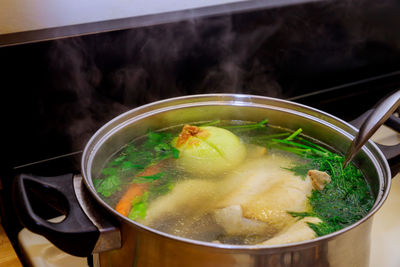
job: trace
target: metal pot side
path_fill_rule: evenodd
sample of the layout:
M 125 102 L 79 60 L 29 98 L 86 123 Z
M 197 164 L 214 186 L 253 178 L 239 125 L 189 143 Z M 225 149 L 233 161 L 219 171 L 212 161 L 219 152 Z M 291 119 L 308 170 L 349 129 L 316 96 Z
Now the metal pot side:
M 275 266 L 369 266 L 370 235 L 373 215 L 383 203 L 389 191 L 391 176 L 388 164 L 382 153 L 372 142 L 368 142 L 354 160 L 361 169 L 369 182 L 376 197 L 375 204 L 367 216 L 351 226 L 331 234 L 311 240 L 297 243 L 275 246 L 247 246 L 225 245 L 196 241 L 169 235 L 136 223 L 120 215 L 97 195 L 91 179 L 98 174 L 108 158 L 118 151 L 120 147 L 135 138 L 145 134 L 148 129 L 155 130 L 175 125 L 201 121 L 210 121 L 218 119 L 231 120 L 260 121 L 267 118 L 271 124 L 294 130 L 302 128 L 304 134 L 323 142 L 341 153 L 345 152 L 357 130 L 347 123 L 331 115 L 309 107 L 291 102 L 272 98 L 249 95 L 223 94 L 189 96 L 169 99 L 146 105 L 132 110 L 117 117 L 98 130 L 88 143 L 82 156 L 82 174 L 87 188 L 93 198 L 121 223 L 122 245 L 121 249 L 100 253 L 99 260 L 101 266 Z

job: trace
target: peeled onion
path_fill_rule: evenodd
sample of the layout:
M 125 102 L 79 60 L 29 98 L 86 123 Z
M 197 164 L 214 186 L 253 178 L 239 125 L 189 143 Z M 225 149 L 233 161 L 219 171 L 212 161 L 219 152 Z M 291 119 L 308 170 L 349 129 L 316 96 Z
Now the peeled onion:
M 182 168 L 189 172 L 204 173 L 217 173 L 229 170 L 243 161 L 246 155 L 246 148 L 239 138 L 231 132 L 222 128 L 210 126 L 200 127 L 188 125 L 185 125 L 182 130 L 178 138 L 174 139 L 173 144 L 180 152 L 177 164 Z

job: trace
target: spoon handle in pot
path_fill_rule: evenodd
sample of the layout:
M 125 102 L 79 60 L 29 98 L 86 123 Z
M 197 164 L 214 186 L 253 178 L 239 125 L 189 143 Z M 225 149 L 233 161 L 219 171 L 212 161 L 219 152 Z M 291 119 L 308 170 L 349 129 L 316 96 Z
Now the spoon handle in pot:
M 346 167 L 349 162 L 353 159 L 356 154 L 361 148 L 377 130 L 390 116 L 398 107 L 400 104 L 400 90 L 398 90 L 386 98 L 382 101 L 368 117 L 363 124 L 362 124 L 358 133 L 352 142 L 349 149 L 346 154 L 344 163 L 342 167 Z

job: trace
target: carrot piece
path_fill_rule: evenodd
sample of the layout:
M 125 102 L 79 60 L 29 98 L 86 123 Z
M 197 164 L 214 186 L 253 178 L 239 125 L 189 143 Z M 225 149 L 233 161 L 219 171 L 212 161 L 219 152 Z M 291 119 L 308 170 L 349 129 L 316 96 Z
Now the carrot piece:
M 131 208 L 131 204 L 133 200 L 134 199 L 138 196 L 141 196 L 145 191 L 148 187 L 148 183 L 143 183 L 141 184 L 132 184 L 129 188 L 124 194 L 123 196 L 119 201 L 115 208 L 116 211 L 121 214 L 125 216 L 127 216 L 128 215 Z
M 156 174 L 159 173 L 163 164 L 163 161 L 160 162 L 154 165 L 149 166 L 144 170 L 136 175 L 137 177 L 146 176 L 151 176 Z
M 131 206 L 132 201 L 137 197 L 142 195 L 147 189 L 149 187 L 149 183 L 133 183 L 124 194 L 117 204 L 115 208 L 116 211 L 121 214 L 125 216 L 128 216 Z M 136 175 L 136 177 L 147 176 L 151 176 L 156 174 L 159 173 L 161 168 L 163 164 L 162 160 L 161 162 L 158 163 L 154 165 L 152 165 L 148 167 L 143 171 Z

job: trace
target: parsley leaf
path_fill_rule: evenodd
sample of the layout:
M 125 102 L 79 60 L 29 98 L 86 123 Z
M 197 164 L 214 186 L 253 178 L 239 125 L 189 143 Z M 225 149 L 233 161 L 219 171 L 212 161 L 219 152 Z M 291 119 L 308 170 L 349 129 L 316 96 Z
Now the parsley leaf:
M 132 202 L 132 207 L 128 215 L 128 219 L 129 218 L 132 220 L 136 220 L 140 218 L 143 219 L 145 218 L 148 204 L 148 192 L 145 192 L 144 194 L 140 196 L 135 198 Z
M 160 179 L 162 176 L 163 178 L 164 173 L 161 172 L 151 176 L 143 176 L 135 177 L 132 181 L 131 183 L 146 183 L 154 181 Z
M 117 191 L 119 191 L 121 190 L 120 181 L 119 177 L 115 175 L 112 175 L 105 178 L 105 179 L 100 182 L 98 181 L 96 182 L 97 186 L 96 188 L 97 192 L 101 193 L 103 196 L 108 197 L 110 196 Z
M 124 147 L 118 156 L 108 163 L 105 168 L 101 172 L 101 177 L 94 181 L 96 190 L 105 197 L 108 197 L 121 189 L 122 181 L 128 181 L 128 179 L 135 176 L 149 166 L 168 158 L 179 158 L 179 151 L 170 144 L 173 137 L 170 133 L 160 132 L 153 132 L 149 131 L 146 135 L 142 143 L 131 142 Z M 152 176 L 135 178 L 132 182 L 141 183 L 149 182 L 160 179 L 163 174 L 161 173 Z

